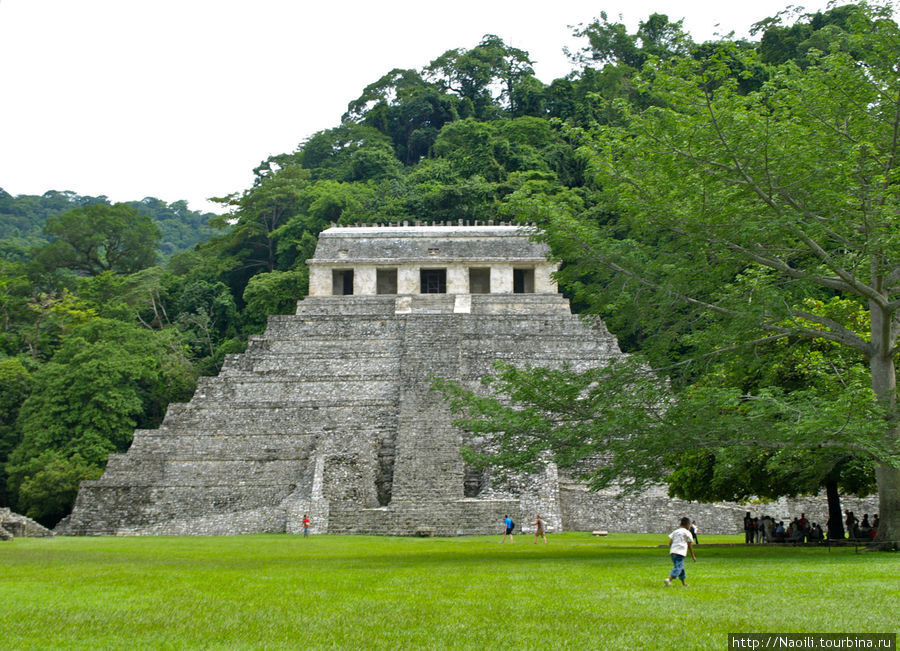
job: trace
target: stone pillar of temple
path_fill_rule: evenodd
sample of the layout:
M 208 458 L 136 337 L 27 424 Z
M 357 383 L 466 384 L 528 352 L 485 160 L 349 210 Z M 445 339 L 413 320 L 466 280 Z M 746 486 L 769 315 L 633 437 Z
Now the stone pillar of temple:
M 323 266 L 310 266 L 309 273 L 309 296 L 330 296 L 332 292 L 332 283 L 331 268 Z
M 491 265 L 490 278 L 491 294 L 506 294 L 513 293 L 513 266 L 510 264 L 503 264 L 495 263 Z
M 401 295 L 406 294 L 418 294 L 420 285 L 419 265 L 405 264 L 407 265 L 400 265 L 398 269 L 398 286 L 397 293 Z
M 558 293 L 558 286 L 556 282 L 550 275 L 557 270 L 559 266 L 558 263 L 538 264 L 535 269 L 535 293 Z
M 468 268 L 460 264 L 451 264 L 447 266 L 447 285 L 446 290 L 448 294 L 469 294 L 469 281 Z
M 359 295 L 376 295 L 376 267 L 373 265 L 359 265 L 354 267 L 354 294 Z

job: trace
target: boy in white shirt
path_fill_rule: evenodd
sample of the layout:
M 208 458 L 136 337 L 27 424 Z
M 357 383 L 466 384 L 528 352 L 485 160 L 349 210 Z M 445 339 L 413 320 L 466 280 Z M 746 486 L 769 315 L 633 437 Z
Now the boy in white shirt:
M 680 522 L 680 527 L 668 535 L 670 542 L 670 554 L 674 566 L 668 577 L 664 581 L 666 586 L 671 586 L 671 582 L 673 578 L 681 579 L 682 585 L 687 585 L 685 581 L 686 574 L 684 567 L 684 562 L 688 552 L 696 563 L 696 557 L 693 550 L 693 545 L 694 539 L 690 531 L 691 521 L 688 517 L 683 517 Z

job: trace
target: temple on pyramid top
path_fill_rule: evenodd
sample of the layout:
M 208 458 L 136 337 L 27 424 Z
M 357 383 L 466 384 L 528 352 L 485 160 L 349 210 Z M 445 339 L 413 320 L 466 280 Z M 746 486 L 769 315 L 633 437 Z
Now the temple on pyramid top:
M 334 296 L 414 295 L 429 294 L 556 294 L 558 290 L 552 275 L 559 265 L 548 260 L 548 246 L 533 240 L 534 228 L 511 225 L 477 225 L 391 226 L 333 227 L 321 233 L 315 257 L 307 261 L 310 271 L 309 295 L 313 297 Z

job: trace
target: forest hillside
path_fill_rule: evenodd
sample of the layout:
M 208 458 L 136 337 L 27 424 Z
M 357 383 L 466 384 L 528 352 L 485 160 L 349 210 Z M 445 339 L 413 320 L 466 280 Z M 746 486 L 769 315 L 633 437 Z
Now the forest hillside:
M 361 90 L 332 128 L 311 134 L 293 150 L 258 163 L 252 186 L 220 199 L 224 215 L 201 214 L 155 198 L 112 204 L 106 199 L 52 190 L 41 196 L 12 196 L 0 189 L 0 506 L 8 506 L 51 526 L 70 511 L 80 481 L 101 475 L 108 455 L 128 449 L 134 429 L 157 427 L 169 402 L 188 400 L 200 375 L 216 375 L 226 354 L 242 351 L 249 335 L 263 331 L 268 315 L 291 313 L 308 286 L 305 260 L 313 254 L 318 233 L 333 224 L 483 220 L 537 223 L 563 265 L 558 281 L 578 311 L 600 314 L 627 350 L 661 371 L 675 393 L 771 392 L 833 403 L 833 391 L 859 396 L 855 382 L 866 373 L 865 353 L 813 337 L 774 337 L 772 314 L 729 313 L 723 305 L 750 292 L 803 309 L 806 328 L 867 328 L 866 302 L 832 286 L 796 289 L 771 280 L 772 256 L 746 241 L 686 239 L 687 221 L 660 227 L 659 215 L 694 200 L 659 188 L 679 186 L 711 201 L 691 204 L 692 214 L 703 214 L 715 201 L 741 209 L 745 188 L 717 197 L 704 173 L 732 178 L 736 156 L 724 161 L 688 158 L 669 170 L 639 166 L 668 159 L 653 148 L 701 145 L 715 150 L 700 137 L 745 120 L 746 133 L 762 133 L 748 118 L 769 100 L 771 128 L 781 124 L 777 95 L 793 83 L 820 83 L 818 116 L 828 123 L 828 65 L 863 66 L 875 76 L 890 47 L 873 39 L 896 28 L 888 8 L 851 3 L 814 14 L 774 16 L 754 26 L 753 40 L 724 39 L 699 44 L 664 14 L 649 15 L 635 32 L 601 14 L 575 29 L 583 47 L 570 53 L 572 73 L 546 83 L 536 78 L 529 54 L 488 33 L 477 43 L 440 53 L 417 69 L 393 69 Z M 894 453 L 858 440 L 823 453 L 820 444 L 804 439 L 789 446 L 696 447 L 664 455 L 652 467 L 653 480 L 668 479 L 673 493 L 695 499 L 725 499 L 815 491 L 824 486 L 863 494 L 875 489 L 875 469 Z M 875 141 L 845 154 L 852 162 L 884 155 Z M 732 106 L 723 125 L 708 118 L 721 92 Z M 781 152 L 779 163 L 809 164 L 813 154 Z M 735 341 L 735 355 L 706 355 L 726 341 Z M 687 117 L 695 119 L 693 136 L 679 129 Z M 705 97 L 707 118 L 691 103 Z M 734 256 L 741 246 L 759 259 Z M 774 321 L 799 318 L 783 311 Z M 755 341 L 751 354 L 737 344 Z M 774 199 L 765 210 L 782 210 Z M 718 308 L 700 314 L 700 304 Z

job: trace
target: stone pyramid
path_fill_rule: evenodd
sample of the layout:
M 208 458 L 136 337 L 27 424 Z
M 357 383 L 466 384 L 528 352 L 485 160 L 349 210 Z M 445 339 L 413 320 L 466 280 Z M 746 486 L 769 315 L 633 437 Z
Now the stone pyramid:
M 462 438 L 441 395 L 430 390 L 431 375 L 452 378 L 476 388 L 498 358 L 518 365 L 591 367 L 621 355 L 616 340 L 600 322 L 589 323 L 571 314 L 568 301 L 557 292 L 546 250 L 518 226 L 477 225 L 332 227 L 322 233 L 310 269 L 310 291 L 292 315 L 270 317 L 265 334 L 252 337 L 245 353 L 229 357 L 219 376 L 202 378 L 190 402 L 170 405 L 159 430 L 137 430 L 128 453 L 111 456 L 103 477 L 82 484 L 73 513 L 56 530 L 71 534 L 226 534 L 299 531 L 304 513 L 311 518 L 313 532 L 406 535 L 459 535 L 501 532 L 504 515 L 525 524 L 539 512 L 554 529 L 590 529 L 596 521 L 596 501 L 550 466 L 544 473 L 497 486 L 487 474 L 468 468 L 458 453 Z

